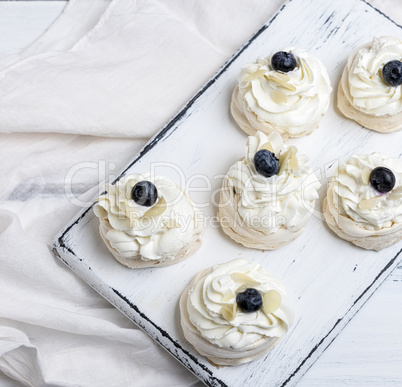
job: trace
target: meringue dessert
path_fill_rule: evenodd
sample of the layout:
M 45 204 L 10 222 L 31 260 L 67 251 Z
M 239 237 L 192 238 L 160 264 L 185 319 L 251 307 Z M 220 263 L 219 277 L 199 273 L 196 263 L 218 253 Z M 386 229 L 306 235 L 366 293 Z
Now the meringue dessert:
M 343 114 L 366 128 L 381 132 L 393 132 L 402 129 L 402 41 L 394 37 L 375 37 L 372 42 L 363 46 L 350 56 L 343 72 L 338 88 L 338 107 Z
M 311 133 L 318 125 L 329 106 L 330 96 L 332 89 L 327 71 L 323 64 L 316 58 L 306 52 L 296 48 L 291 47 L 275 53 L 271 57 L 260 58 L 254 63 L 244 66 L 237 79 L 237 84 L 232 95 L 231 112 L 233 117 L 242 130 L 252 136 L 258 131 L 268 134 L 274 131 L 279 132 L 285 141 L 290 137 L 299 137 Z
M 402 239 L 402 160 L 380 153 L 373 153 L 368 155 L 364 154 L 352 156 L 347 162 L 341 164 L 337 169 L 329 184 L 327 195 L 324 201 L 324 214 L 327 224 L 339 237 L 365 249 L 379 251 L 397 242 Z
M 117 261 L 131 268 L 141 268 L 155 266 L 165 266 L 174 264 L 186 258 L 200 247 L 204 228 L 203 217 L 200 212 L 193 204 L 187 194 L 178 187 L 173 181 L 161 176 L 152 178 L 148 175 L 144 176 L 135 174 L 121 178 L 115 185 L 107 184 L 106 193 L 98 198 L 93 210 L 100 222 L 100 234 L 107 247 Z
M 306 155 L 300 154 L 295 146 L 286 146 L 278 133 L 274 132 L 268 136 L 261 132 L 257 132 L 255 136 L 249 136 L 247 141 L 245 157 L 231 166 L 223 181 L 218 212 L 218 217 L 224 232 L 237 242 L 247 247 L 265 250 L 277 249 L 298 237 L 303 231 L 314 209 L 315 201 L 318 197 L 319 182 L 308 163 L 309 159 Z
M 290 304 L 284 285 L 258 264 L 250 262 L 244 259 L 236 259 L 229 262 L 201 271 L 191 282 L 182 294 L 180 301 L 181 324 L 185 338 L 191 343 L 200 354 L 207 357 L 210 362 L 216 365 L 228 365 L 233 366 L 249 362 L 263 355 L 273 348 L 284 335 L 292 324 L 294 319 L 293 309 Z

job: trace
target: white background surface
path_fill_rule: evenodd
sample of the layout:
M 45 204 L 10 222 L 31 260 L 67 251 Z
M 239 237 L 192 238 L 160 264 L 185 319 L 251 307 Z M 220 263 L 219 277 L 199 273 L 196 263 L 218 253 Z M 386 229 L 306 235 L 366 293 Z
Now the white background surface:
M 400 328 L 402 324 L 402 267 L 398 267 L 391 275 L 302 379 L 300 386 L 325 386 L 354 385 L 363 386 L 402 385 L 402 336 Z M 52 170 L 43 159 L 43 152 L 62 157 L 65 152 L 76 150 L 75 159 L 92 162 L 99 159 L 113 160 L 117 167 L 123 166 L 126 162 L 142 145 L 141 141 L 121 140 L 113 140 L 112 144 L 106 140 L 93 138 L 72 136 L 60 136 L 66 141 L 61 152 L 46 148 L 47 135 L 34 134 L 24 135 L 1 134 L 0 139 L 0 160 L 7 168 L 1 179 L 3 191 L 0 197 L 2 207 L 27 216 L 19 216 L 24 229 L 31 235 L 40 237 L 43 231 L 28 221 L 33 218 L 26 215 L 34 207 L 32 203 L 44 200 L 43 195 L 31 193 L 34 187 L 54 183 L 54 175 L 48 171 Z M 63 9 L 64 2 L 0 2 L 0 52 L 20 48 L 31 42 L 44 31 Z M 18 200 L 10 200 L 10 195 L 4 195 L 8 188 L 3 185 L 7 181 L 13 181 L 13 177 L 23 175 L 23 166 L 29 167 L 26 177 L 29 181 L 31 190 L 22 194 Z M 47 200 L 55 207 L 62 202 L 66 208 L 64 192 L 62 185 L 47 191 Z M 389 14 L 402 25 L 402 17 L 400 13 L 393 13 L 392 1 L 384 2 L 377 1 L 373 3 Z M 77 182 L 76 192 L 83 192 L 95 185 L 98 177 L 94 175 L 89 180 Z M 52 212 L 54 216 L 61 215 L 57 225 L 60 229 L 70 217 Z M 87 155 L 84 149 L 87 144 L 91 144 L 91 156 Z M 70 204 L 70 215 L 74 213 L 74 206 Z M 21 154 L 21 159 L 16 159 L 17 154 Z

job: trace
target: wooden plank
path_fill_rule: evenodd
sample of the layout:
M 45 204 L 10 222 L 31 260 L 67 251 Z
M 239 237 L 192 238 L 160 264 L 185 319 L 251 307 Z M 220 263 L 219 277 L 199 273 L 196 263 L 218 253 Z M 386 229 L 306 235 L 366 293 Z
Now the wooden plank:
M 151 336 L 208 385 L 242 386 L 246 385 L 281 386 L 294 385 L 314 362 L 398 263 L 400 259 L 400 245 L 393 246 L 380 253 L 365 251 L 339 239 L 325 227 L 318 209 L 302 237 L 275 252 L 264 253 L 240 247 L 223 235 L 220 229 L 209 225 L 202 249 L 190 259 L 171 267 L 138 271 L 129 270 L 113 260 L 101 241 L 97 231 L 97 220 L 89 207 L 63 230 L 56 240 L 54 251 L 66 264 Z M 211 190 L 202 192 L 192 192 L 193 201 L 209 204 L 202 209 L 211 222 L 216 211 L 211 202 L 220 186 L 222 176 L 233 162 L 242 156 L 246 137 L 235 125 L 228 113 L 231 92 L 241 65 L 288 45 L 296 45 L 320 57 L 327 67 L 335 88 L 347 57 L 352 50 L 371 39 L 373 35 L 400 35 L 401 28 L 362 0 L 349 0 L 312 2 L 307 0 L 294 0 L 287 2 L 275 16 L 227 63 L 162 131 L 136 156 L 123 173 L 135 172 L 144 173 L 152 167 L 184 186 L 193 176 L 204 175 L 211 181 Z M 243 366 L 214 368 L 185 341 L 179 327 L 177 305 L 180 294 L 195 273 L 204 268 L 239 256 L 259 262 L 284 281 L 293 295 L 297 313 L 296 324 L 288 336 L 266 357 Z M 399 155 L 398 133 L 384 135 L 363 129 L 358 125 L 342 117 L 336 110 L 333 104 L 318 130 L 308 137 L 289 141 L 310 156 L 313 167 L 318 171 L 324 184 L 339 160 L 344 160 L 354 153 L 378 151 Z

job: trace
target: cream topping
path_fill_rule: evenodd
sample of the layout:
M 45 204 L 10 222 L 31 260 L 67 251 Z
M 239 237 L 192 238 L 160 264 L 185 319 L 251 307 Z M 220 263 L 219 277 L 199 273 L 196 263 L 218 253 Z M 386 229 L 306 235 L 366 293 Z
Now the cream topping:
M 281 226 L 290 229 L 296 226 L 314 210 L 314 202 L 318 197 L 318 191 L 320 184 L 308 163 L 308 157 L 298 152 L 296 147 L 285 145 L 280 135 L 274 132 L 267 137 L 263 132 L 257 132 L 255 136 L 250 136 L 247 141 L 245 157 L 231 166 L 227 174 L 228 185 L 240 195 L 238 206 L 238 213 L 248 227 L 270 234 L 278 231 Z M 267 149 L 274 153 L 279 160 L 280 169 L 278 174 L 268 178 L 261 175 L 255 170 L 254 161 L 254 154 L 261 149 Z
M 95 216 L 110 223 L 112 229 L 106 233 L 106 237 L 110 242 L 111 246 L 124 258 L 138 258 L 139 254 L 143 260 L 157 260 L 161 261 L 174 259 L 176 254 L 183 248 L 187 246 L 193 241 L 194 233 L 199 231 L 196 226 L 196 222 L 200 220 L 200 213 L 195 208 L 186 194 L 177 187 L 175 183 L 164 177 L 156 177 L 152 178 L 148 175 L 129 175 L 121 179 L 114 185 L 108 184 L 106 188 L 107 193 L 99 197 L 94 207 Z M 148 180 L 155 184 L 158 191 L 158 201 L 151 207 L 147 207 L 136 204 L 131 197 L 131 192 L 134 185 L 141 180 Z
M 402 160 L 380 153 L 353 155 L 348 161 L 340 165 L 330 183 L 329 189 L 332 189 L 334 197 L 334 204 L 339 214 L 348 217 L 353 220 L 354 224 L 359 227 L 368 230 L 381 230 L 402 224 Z M 391 169 L 395 176 L 396 180 L 396 184 L 392 191 L 385 194 L 381 194 L 374 189 L 369 182 L 369 177 L 372 170 L 377 167 L 383 166 Z
M 341 81 L 344 92 L 353 106 L 364 113 L 377 116 L 388 115 L 394 115 L 402 111 L 402 86 L 392 87 L 386 84 L 382 78 L 382 68 L 388 62 L 394 60 L 402 61 L 402 41 L 394 37 L 381 37 L 374 38 L 372 42 L 359 49 L 355 54 L 350 56 L 343 76 Z
M 297 68 L 287 73 L 282 73 L 274 70 L 271 65 L 271 58 L 259 58 L 256 63 L 245 65 L 238 77 L 238 83 L 240 92 L 247 104 L 249 109 L 255 114 L 260 122 L 267 122 L 275 126 L 283 128 L 291 134 L 299 134 L 314 129 L 323 114 L 327 111 L 332 90 L 327 72 L 324 66 L 318 59 L 299 49 L 291 47 L 283 50 L 294 54 L 297 59 Z
M 214 266 L 209 274 L 200 280 L 190 292 L 187 302 L 187 307 L 191 323 L 195 326 L 202 336 L 210 342 L 220 347 L 241 350 L 264 338 L 278 338 L 284 335 L 293 321 L 294 315 L 283 284 L 259 265 L 255 263 L 251 263 L 244 259 L 236 259 L 229 262 Z M 263 307 L 258 312 L 244 313 L 237 307 L 236 296 L 239 292 L 243 292 L 248 287 L 258 290 L 261 294 L 263 299 Z

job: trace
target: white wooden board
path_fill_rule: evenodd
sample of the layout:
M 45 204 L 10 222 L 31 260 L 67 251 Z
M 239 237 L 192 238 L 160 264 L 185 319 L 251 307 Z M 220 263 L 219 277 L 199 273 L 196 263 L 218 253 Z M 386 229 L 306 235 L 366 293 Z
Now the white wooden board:
M 239 70 L 242 65 L 289 45 L 299 46 L 320 58 L 326 66 L 335 90 L 348 55 L 355 49 L 370 40 L 373 36 L 390 35 L 402 37 L 402 28 L 362 0 L 315 1 L 305 0 L 293 0 L 285 3 L 274 17 L 253 36 L 177 115 L 174 119 L 163 128 L 133 160 L 122 173 L 146 173 L 157 163 L 166 164 L 155 166 L 156 173 L 168 176 L 184 187 L 190 188 L 190 195 L 196 203 L 207 203 L 201 209 L 211 221 L 204 238 L 203 246 L 196 254 L 179 264 L 166 268 L 131 270 L 117 263 L 109 253 L 98 235 L 98 221 L 92 211 L 92 206 L 84 210 L 57 236 L 54 246 L 54 253 L 82 278 L 165 348 L 205 383 L 212 386 L 291 386 L 297 382 L 398 263 L 400 259 L 401 244 L 395 245 L 379 253 L 362 250 L 336 237 L 324 224 L 320 210 L 326 183 L 338 161 L 343 161 L 355 153 L 384 152 L 400 157 L 401 132 L 383 135 L 363 128 L 351 121 L 344 119 L 337 110 L 334 99 L 319 128 L 311 136 L 288 141 L 309 155 L 313 167 L 323 183 L 320 203 L 305 232 L 297 240 L 274 252 L 263 252 L 244 248 L 226 237 L 213 220 L 221 179 L 232 163 L 242 157 L 247 136 L 236 126 L 229 113 L 230 98 Z M 179 324 L 178 301 L 182 291 L 197 272 L 205 268 L 240 256 L 258 262 L 284 281 L 292 295 L 297 315 L 295 326 L 275 349 L 263 358 L 242 366 L 216 368 L 194 350 L 184 339 Z M 211 184 L 210 188 L 200 179 L 198 175 L 207 176 Z

